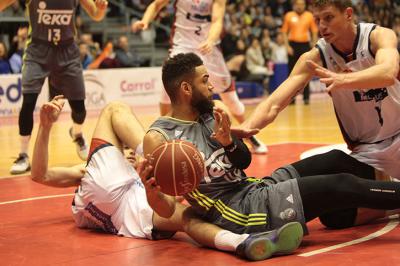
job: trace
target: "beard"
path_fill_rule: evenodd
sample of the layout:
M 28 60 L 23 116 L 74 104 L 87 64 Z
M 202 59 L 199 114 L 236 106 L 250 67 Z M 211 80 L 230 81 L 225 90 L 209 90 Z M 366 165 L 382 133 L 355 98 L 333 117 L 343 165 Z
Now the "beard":
M 202 94 L 195 88 L 194 88 L 191 102 L 191 106 L 196 110 L 197 110 L 200 115 L 207 114 L 205 113 L 212 114 L 213 112 L 214 103 L 212 99 L 207 97 Z

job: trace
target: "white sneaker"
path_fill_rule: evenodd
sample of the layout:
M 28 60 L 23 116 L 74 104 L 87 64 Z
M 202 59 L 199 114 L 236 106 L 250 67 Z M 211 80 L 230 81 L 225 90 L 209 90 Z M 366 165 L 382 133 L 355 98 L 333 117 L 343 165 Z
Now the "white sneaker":
M 21 174 L 29 171 L 30 169 L 30 164 L 28 155 L 25 153 L 20 153 L 18 157 L 14 162 L 10 170 L 10 173 L 14 175 L 19 174 Z
M 253 136 L 249 138 L 249 141 L 251 145 L 251 152 L 255 154 L 264 154 L 268 153 L 268 147 L 254 136 Z
M 87 160 L 89 151 L 82 134 L 80 134 L 73 136 L 72 133 L 72 128 L 70 128 L 69 133 L 76 145 L 76 149 L 77 153 L 81 160 L 85 161 Z

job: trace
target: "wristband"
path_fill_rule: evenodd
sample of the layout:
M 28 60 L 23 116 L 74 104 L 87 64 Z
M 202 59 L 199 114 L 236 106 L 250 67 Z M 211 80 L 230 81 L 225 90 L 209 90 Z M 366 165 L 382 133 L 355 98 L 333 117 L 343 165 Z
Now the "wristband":
M 233 140 L 232 143 L 226 146 L 224 146 L 224 149 L 229 152 L 232 152 L 236 150 L 237 146 L 235 142 Z

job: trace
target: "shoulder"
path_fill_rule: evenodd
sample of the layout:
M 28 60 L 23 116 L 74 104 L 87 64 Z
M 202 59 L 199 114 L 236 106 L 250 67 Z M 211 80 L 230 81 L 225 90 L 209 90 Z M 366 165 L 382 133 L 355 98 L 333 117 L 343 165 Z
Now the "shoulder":
M 370 35 L 370 37 L 371 49 L 375 54 L 377 50 L 381 48 L 397 48 L 397 42 L 398 42 L 396 34 L 393 30 L 385 27 L 379 26 L 377 25 L 374 30 L 373 29 Z

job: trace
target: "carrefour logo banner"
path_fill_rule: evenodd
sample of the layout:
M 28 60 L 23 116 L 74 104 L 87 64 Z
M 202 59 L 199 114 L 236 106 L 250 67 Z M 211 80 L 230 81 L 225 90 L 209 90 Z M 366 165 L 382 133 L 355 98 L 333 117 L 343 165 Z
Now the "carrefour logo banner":
M 116 69 L 94 70 L 83 71 L 86 93 L 85 105 L 88 110 L 98 110 L 103 108 L 108 102 L 116 100 L 124 102 L 132 106 L 150 106 L 158 104 L 162 88 L 161 71 L 161 67 L 154 67 L 150 68 L 132 68 Z M 9 116 L 18 115 L 22 102 L 22 88 L 21 75 L 0 75 L 0 116 Z M 36 110 L 45 102 L 48 100 L 49 90 L 47 79 L 44 84 L 38 100 Z M 69 106 L 66 105 L 65 111 L 69 111 Z

